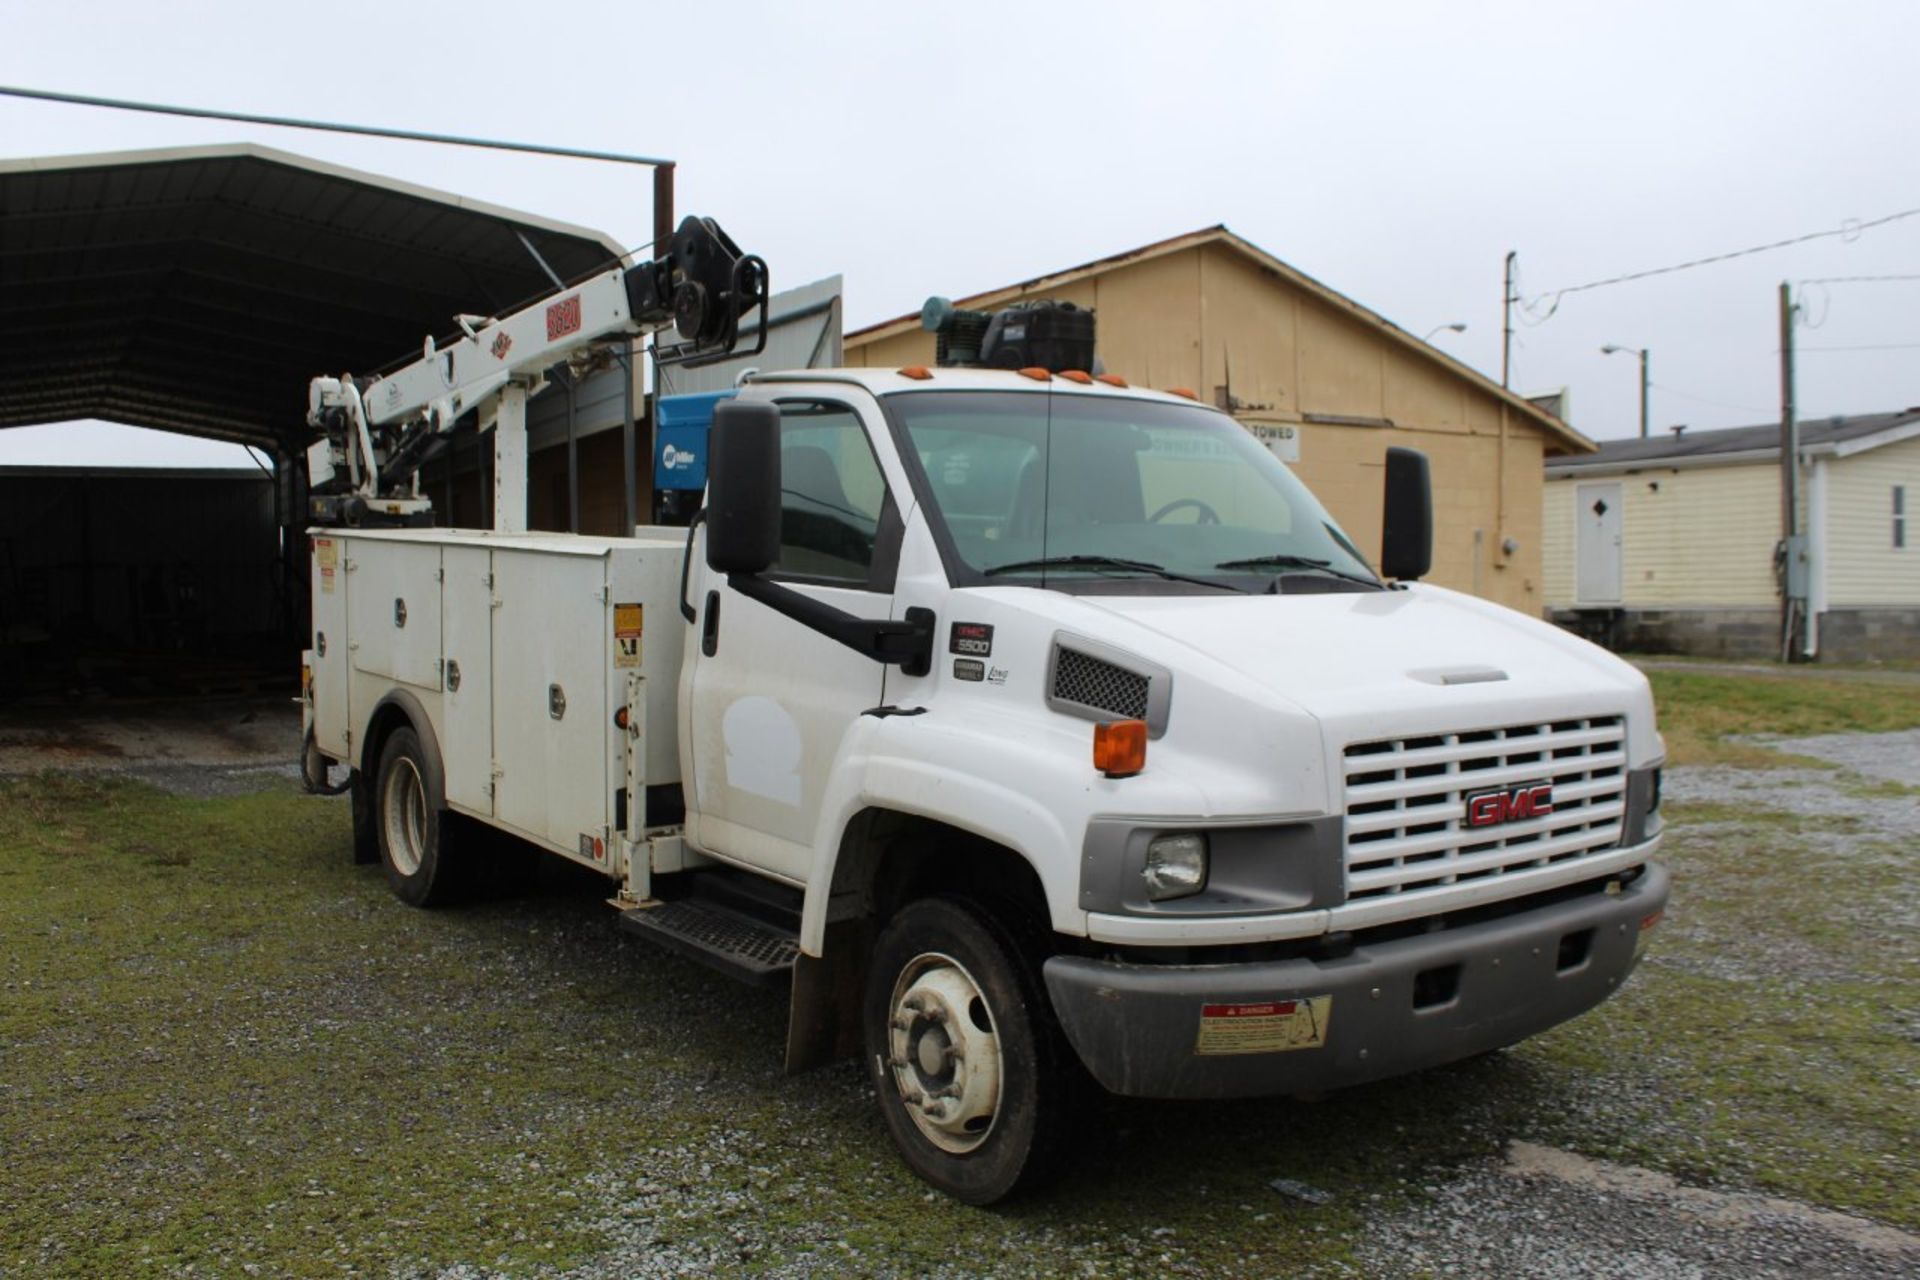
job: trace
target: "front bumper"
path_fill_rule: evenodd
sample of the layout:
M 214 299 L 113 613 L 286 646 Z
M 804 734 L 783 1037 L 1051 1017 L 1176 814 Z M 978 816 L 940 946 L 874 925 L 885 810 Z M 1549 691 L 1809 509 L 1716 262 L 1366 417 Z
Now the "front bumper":
M 1133 1097 L 1229 1098 L 1309 1092 L 1347 1086 L 1436 1066 L 1516 1042 L 1589 1010 L 1615 991 L 1637 964 L 1643 928 L 1666 905 L 1670 878 L 1658 863 L 1648 863 L 1643 873 L 1616 893 L 1597 892 L 1477 923 L 1360 946 L 1341 958 L 1206 965 L 1142 965 L 1069 956 L 1054 956 L 1044 963 L 1045 981 L 1065 1034 L 1091 1073 L 1109 1091 Z M 1226 1024 L 1236 1013 L 1260 1014 L 1267 1005 L 1301 1005 L 1297 1021 Z

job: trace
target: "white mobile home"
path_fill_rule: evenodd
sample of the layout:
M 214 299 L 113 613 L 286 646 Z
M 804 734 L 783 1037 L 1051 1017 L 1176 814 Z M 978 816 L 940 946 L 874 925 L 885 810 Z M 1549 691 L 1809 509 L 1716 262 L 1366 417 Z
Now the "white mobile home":
M 1776 656 L 1781 650 L 1781 589 L 1775 558 L 1783 536 L 1780 430 L 1776 424 L 1604 443 L 1596 454 L 1547 461 L 1542 545 L 1545 595 L 1550 617 L 1605 637 L 1616 648 L 1740 657 Z M 1864 660 L 1920 657 L 1920 531 L 1913 514 L 1920 499 L 1920 406 L 1896 412 L 1806 421 L 1800 427 L 1801 526 L 1808 546 L 1808 648 L 1826 660 Z

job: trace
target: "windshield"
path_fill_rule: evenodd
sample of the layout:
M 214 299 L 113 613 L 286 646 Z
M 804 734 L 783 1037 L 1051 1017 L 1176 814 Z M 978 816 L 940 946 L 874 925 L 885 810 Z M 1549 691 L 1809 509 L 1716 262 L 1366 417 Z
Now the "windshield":
M 925 487 L 954 556 L 973 578 L 1006 581 L 1127 578 L 1193 582 L 1222 589 L 1262 589 L 1282 575 L 1310 575 L 1353 586 L 1378 587 L 1378 581 L 1312 494 L 1272 454 L 1229 417 L 1211 410 L 1129 398 L 993 391 L 899 393 L 888 398 L 925 475 Z

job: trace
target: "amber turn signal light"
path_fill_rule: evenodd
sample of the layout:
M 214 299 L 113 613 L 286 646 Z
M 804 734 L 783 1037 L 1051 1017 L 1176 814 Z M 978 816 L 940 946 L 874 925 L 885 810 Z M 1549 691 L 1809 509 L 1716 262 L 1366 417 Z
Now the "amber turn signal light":
M 896 371 L 900 376 L 915 380 L 929 380 L 934 376 L 926 366 L 905 366 Z
M 1094 732 L 1093 745 L 1094 766 L 1109 778 L 1123 778 L 1141 773 L 1145 768 L 1147 744 L 1147 724 L 1140 719 L 1096 724 Z

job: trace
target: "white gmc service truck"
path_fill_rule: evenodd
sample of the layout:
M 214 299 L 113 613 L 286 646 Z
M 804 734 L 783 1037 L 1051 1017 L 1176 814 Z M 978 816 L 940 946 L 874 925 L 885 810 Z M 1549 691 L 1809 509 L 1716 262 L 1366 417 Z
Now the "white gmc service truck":
M 1379 575 L 1304 486 L 1227 414 L 1094 375 L 1088 313 L 1041 305 L 989 318 L 928 308 L 956 366 L 757 375 L 713 412 L 706 507 L 692 525 L 606 538 L 523 532 L 524 399 L 544 370 L 675 318 L 699 356 L 732 348 L 739 314 L 765 297 L 764 267 L 691 218 L 663 260 L 587 282 L 501 320 L 463 319 L 463 339 L 382 380 L 318 379 L 313 392 L 315 511 L 362 524 L 315 528 L 306 704 L 310 774 L 326 759 L 352 767 L 356 848 L 418 906 L 445 899 L 471 867 L 479 823 L 604 873 L 625 925 L 738 976 L 790 986 L 789 1067 L 863 1056 L 892 1136 L 913 1171 L 963 1201 L 988 1203 L 1038 1179 L 1062 1146 L 1076 1089 L 1165 1098 L 1228 1098 L 1319 1091 L 1437 1065 L 1512 1043 L 1594 1007 L 1630 974 L 1669 891 L 1656 851 L 1661 751 L 1647 682 L 1625 663 L 1538 620 L 1420 583 L 1430 543 L 1425 459 L 1391 450 Z M 502 480 L 492 532 L 371 526 L 421 520 L 426 502 L 401 474 L 472 409 L 494 430 Z

